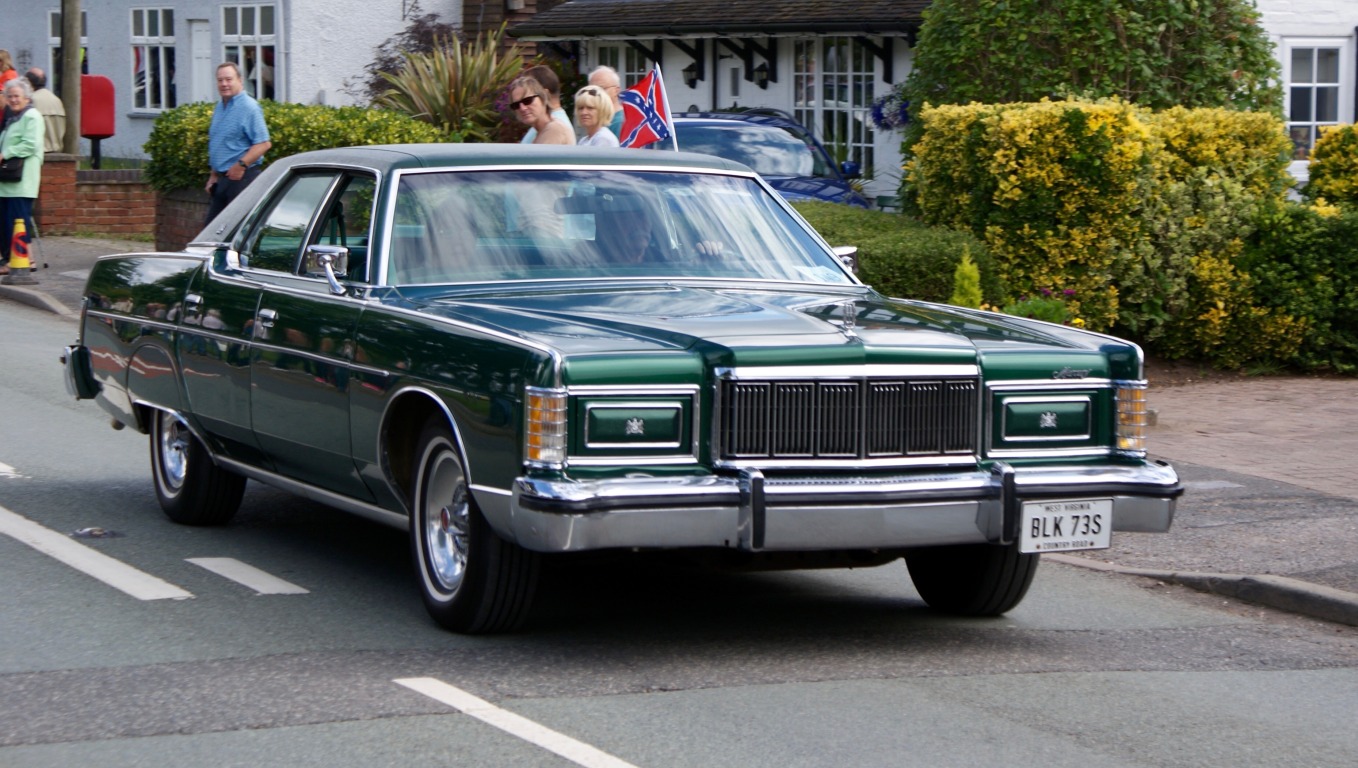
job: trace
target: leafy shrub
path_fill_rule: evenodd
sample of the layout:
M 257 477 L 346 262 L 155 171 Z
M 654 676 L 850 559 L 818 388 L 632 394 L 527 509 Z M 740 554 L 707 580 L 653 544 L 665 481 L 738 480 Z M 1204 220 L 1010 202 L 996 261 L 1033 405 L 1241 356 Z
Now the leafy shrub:
M 1275 316 L 1295 318 L 1297 326 L 1292 349 L 1275 346 L 1260 352 L 1255 358 L 1313 370 L 1329 370 L 1346 373 L 1358 372 L 1358 211 L 1331 212 L 1313 206 L 1285 202 L 1262 213 L 1255 234 L 1247 241 L 1239 264 L 1249 274 L 1253 287 L 1251 298 L 1257 307 Z
M 509 83 L 525 64 L 516 45 L 502 51 L 501 44 L 505 29 L 503 25 L 497 30 L 481 35 L 469 42 L 453 37 L 438 41 L 437 49 L 427 53 L 406 52 L 402 68 L 396 73 L 379 73 L 389 87 L 373 100 L 373 105 L 399 111 L 430 124 L 451 135 L 459 133 L 474 141 L 490 141 L 498 129 L 502 117 L 496 103 Z
M 938 227 L 927 227 L 908 217 L 897 214 L 866 210 L 832 203 L 797 203 L 796 208 L 831 245 L 853 245 L 858 247 L 859 277 L 885 295 L 948 303 L 954 292 L 954 275 L 964 256 L 969 255 L 976 263 L 979 273 L 979 289 L 985 299 L 997 302 L 1004 292 L 992 260 L 983 243 L 969 233 Z
M 431 126 L 399 113 L 355 107 L 332 107 L 260 101 L 272 143 L 266 162 L 310 150 L 348 146 L 456 141 L 459 137 L 446 135 Z M 186 188 L 202 188 L 208 176 L 207 151 L 208 134 L 214 103 L 187 104 L 165 112 L 157 118 L 151 134 L 143 149 L 151 157 L 142 177 L 156 189 L 163 192 Z
M 953 280 L 954 290 L 947 302 L 957 306 L 971 308 L 980 308 L 983 303 L 983 297 L 980 286 L 980 272 L 968 249 L 964 248 L 961 258 L 955 271 Z
M 1118 276 L 1136 268 L 1133 249 L 1140 232 L 1135 213 L 1140 205 L 1139 191 L 1150 169 L 1150 133 L 1131 106 L 1115 100 L 1098 104 L 1044 101 L 1033 104 L 943 106 L 925 110 L 920 116 L 924 131 L 906 168 L 913 205 L 926 223 L 967 229 L 984 241 L 996 260 L 999 278 L 1017 293 L 1031 294 L 1045 288 L 1076 292 L 1069 309 L 1098 331 L 1111 328 L 1118 314 Z
M 1305 191 L 1309 200 L 1320 200 L 1358 210 L 1358 129 L 1351 125 L 1324 126 L 1310 156 L 1309 179 Z
M 911 105 L 913 119 L 906 136 L 909 145 L 917 138 L 918 116 L 926 105 L 1022 102 L 1069 96 L 1091 99 L 1114 97 L 1149 108 L 1190 107 L 1223 107 L 1277 112 L 1282 104 L 1281 76 L 1271 43 L 1252 0 L 1146 0 L 1109 2 L 1105 0 L 984 0 L 934 0 L 926 10 L 912 70 L 900 92 Z

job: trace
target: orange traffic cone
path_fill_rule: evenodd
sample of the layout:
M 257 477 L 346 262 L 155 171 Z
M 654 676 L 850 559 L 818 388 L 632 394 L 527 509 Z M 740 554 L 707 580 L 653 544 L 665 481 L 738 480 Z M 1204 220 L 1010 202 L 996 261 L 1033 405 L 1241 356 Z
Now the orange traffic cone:
M 28 248 L 29 240 L 23 218 L 15 218 L 13 232 L 10 249 L 9 274 L 5 276 L 1 282 L 5 284 L 36 284 L 37 280 L 31 276 L 31 265 Z

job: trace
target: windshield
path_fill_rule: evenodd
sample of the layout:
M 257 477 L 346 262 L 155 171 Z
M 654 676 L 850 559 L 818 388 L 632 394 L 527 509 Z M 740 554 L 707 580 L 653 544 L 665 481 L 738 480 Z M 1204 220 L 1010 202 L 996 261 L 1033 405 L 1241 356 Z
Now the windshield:
M 688 172 L 653 172 L 512 170 L 407 172 L 400 177 L 389 235 L 387 274 L 390 284 L 504 281 L 607 276 L 724 278 L 848 284 L 853 283 L 832 255 L 760 185 L 750 178 Z
M 721 123 L 681 123 L 676 126 L 680 146 L 683 150 L 723 157 L 747 165 L 763 176 L 824 176 L 829 173 L 824 158 L 807 139 L 783 128 L 746 122 L 729 121 Z

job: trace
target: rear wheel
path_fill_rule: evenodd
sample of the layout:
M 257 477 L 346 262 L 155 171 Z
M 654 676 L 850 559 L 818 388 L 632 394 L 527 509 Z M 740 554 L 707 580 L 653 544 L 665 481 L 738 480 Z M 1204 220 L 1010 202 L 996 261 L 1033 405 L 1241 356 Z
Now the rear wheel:
M 425 427 L 420 438 L 412 481 L 413 517 L 410 528 L 412 549 L 424 602 L 431 616 L 443 627 L 462 633 L 490 633 L 514 630 L 527 618 L 538 578 L 540 556 L 498 537 L 477 508 L 469 488 L 464 467 L 446 424 L 436 421 Z
M 199 526 L 226 524 L 235 515 L 243 495 L 246 479 L 216 465 L 204 446 L 177 414 L 157 409 L 153 415 L 150 445 L 152 471 L 157 498 L 165 514 L 176 523 Z
M 1030 586 L 1039 562 L 1039 555 L 1019 553 L 1017 545 L 1006 546 L 978 544 L 923 548 L 906 553 L 905 560 L 916 589 L 930 607 L 948 613 L 972 616 L 998 616 L 1017 606 L 1023 599 Z

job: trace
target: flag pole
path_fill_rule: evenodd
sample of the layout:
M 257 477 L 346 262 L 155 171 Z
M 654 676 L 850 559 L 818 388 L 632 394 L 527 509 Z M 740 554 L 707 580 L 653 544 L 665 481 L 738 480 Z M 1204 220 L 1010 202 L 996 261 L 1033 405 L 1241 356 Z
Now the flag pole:
M 664 101 L 665 114 L 666 124 L 672 138 L 675 152 L 679 151 L 679 146 L 677 132 L 673 123 L 672 114 L 668 98 L 668 90 L 664 85 L 663 77 L 659 63 L 654 64 L 655 73 L 660 82 L 661 86 L 660 90 Z

